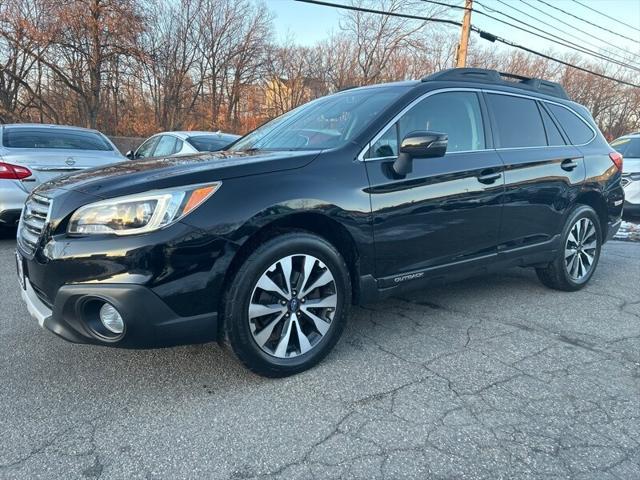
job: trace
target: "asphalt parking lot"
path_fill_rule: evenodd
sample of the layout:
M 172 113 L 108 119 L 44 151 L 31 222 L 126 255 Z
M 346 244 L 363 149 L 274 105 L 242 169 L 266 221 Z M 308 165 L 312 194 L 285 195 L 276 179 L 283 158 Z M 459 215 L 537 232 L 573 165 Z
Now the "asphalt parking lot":
M 518 269 L 393 299 L 353 311 L 353 319 L 333 354 L 315 369 L 285 380 L 267 380 L 248 373 L 216 344 L 144 351 L 128 351 L 69 344 L 40 329 L 21 303 L 14 271 L 12 239 L 0 239 L 0 286 L 3 293 L 0 314 L 0 478 L 102 479 L 219 478 L 245 479 L 410 478 L 566 478 L 608 480 L 640 478 L 640 243 L 614 241 L 606 244 L 596 276 L 586 290 L 570 294 L 550 291 L 539 285 L 532 271 Z

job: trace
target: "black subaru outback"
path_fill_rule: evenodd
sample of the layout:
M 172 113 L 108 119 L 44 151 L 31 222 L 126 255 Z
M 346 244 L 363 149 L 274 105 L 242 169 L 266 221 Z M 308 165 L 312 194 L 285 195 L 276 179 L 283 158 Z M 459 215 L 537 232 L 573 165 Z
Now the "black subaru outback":
M 608 145 L 585 107 L 570 101 L 560 84 L 477 69 L 452 69 L 415 81 L 371 86 L 343 91 L 308 103 L 268 123 L 235 142 L 224 152 L 132 161 L 72 175 L 41 186 L 28 199 L 19 225 L 16 257 L 24 301 L 41 326 L 72 342 L 138 348 L 223 340 L 246 366 L 264 376 L 285 376 L 307 369 L 321 360 L 334 347 L 346 324 L 350 304 L 369 302 L 400 291 L 511 266 L 535 267 L 542 284 L 568 292 L 584 287 L 595 272 L 602 246 L 619 227 L 624 198 L 621 186 L 622 157 Z

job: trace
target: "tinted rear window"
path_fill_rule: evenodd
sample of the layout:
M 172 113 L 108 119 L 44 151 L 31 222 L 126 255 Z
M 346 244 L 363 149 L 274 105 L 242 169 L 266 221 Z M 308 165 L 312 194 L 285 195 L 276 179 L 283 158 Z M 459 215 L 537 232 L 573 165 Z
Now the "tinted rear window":
M 189 138 L 188 140 L 193 146 L 196 150 L 201 151 L 215 151 L 220 150 L 232 143 L 234 139 L 229 139 L 221 138 L 218 136 L 210 136 L 202 135 L 200 136 L 194 136 Z
M 577 145 L 588 143 L 594 136 L 593 132 L 589 126 L 580 118 L 570 110 L 561 106 L 552 104 L 548 104 L 549 108 L 564 130 L 572 144 Z
M 113 150 L 110 144 L 100 135 L 94 132 L 75 130 L 67 130 L 56 128 L 14 128 L 8 127 L 3 130 L 2 142 L 4 147 L 13 148 L 48 149 L 65 149 L 80 150 L 109 151 Z
M 502 148 L 535 147 L 547 145 L 547 140 L 540 113 L 535 101 L 525 98 L 505 95 L 489 94 L 488 98 L 497 126 L 498 145 Z

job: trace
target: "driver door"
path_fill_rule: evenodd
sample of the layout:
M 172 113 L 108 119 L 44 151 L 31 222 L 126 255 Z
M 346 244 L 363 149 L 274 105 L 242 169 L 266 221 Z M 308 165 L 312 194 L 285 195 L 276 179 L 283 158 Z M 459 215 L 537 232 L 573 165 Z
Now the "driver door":
M 489 132 L 484 129 L 488 123 L 485 108 L 479 93 L 466 90 L 437 93 L 427 96 L 405 112 L 396 122 L 374 139 L 364 159 L 369 178 L 376 253 L 376 275 L 383 288 L 410 279 L 438 275 L 449 267 L 466 269 L 472 264 L 478 265 L 490 261 L 496 255 L 502 208 L 504 188 L 503 162 L 492 148 Z M 393 175 L 392 166 L 397 157 L 400 141 L 411 131 L 430 131 L 448 134 L 448 146 L 446 155 L 438 158 L 413 158 L 412 172 L 401 178 Z
M 160 135 L 156 135 L 146 140 L 136 151 L 134 155 L 134 159 L 143 158 L 148 158 L 154 156 L 154 151 L 161 137 Z

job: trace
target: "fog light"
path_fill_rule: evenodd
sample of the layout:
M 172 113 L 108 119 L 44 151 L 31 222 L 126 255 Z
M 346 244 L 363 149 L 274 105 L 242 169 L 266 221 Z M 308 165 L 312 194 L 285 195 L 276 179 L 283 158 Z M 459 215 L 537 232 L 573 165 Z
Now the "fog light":
M 102 323 L 106 329 L 113 333 L 117 334 L 121 334 L 124 329 L 124 323 L 122 318 L 118 311 L 112 305 L 108 303 L 104 303 L 100 309 L 99 313 L 99 317 Z

